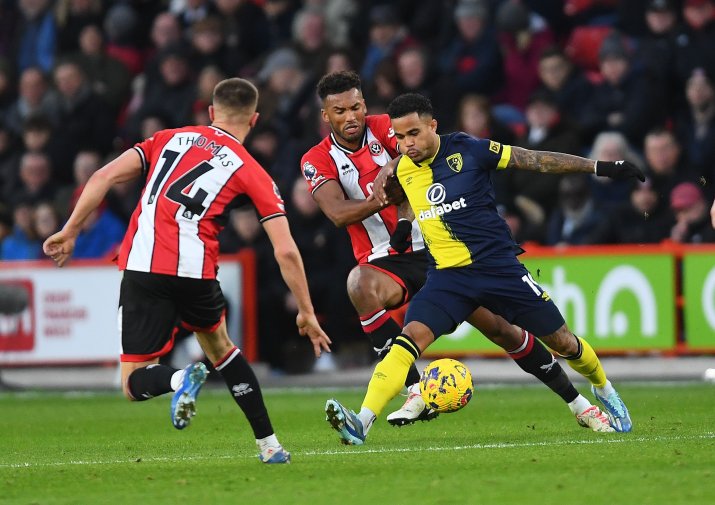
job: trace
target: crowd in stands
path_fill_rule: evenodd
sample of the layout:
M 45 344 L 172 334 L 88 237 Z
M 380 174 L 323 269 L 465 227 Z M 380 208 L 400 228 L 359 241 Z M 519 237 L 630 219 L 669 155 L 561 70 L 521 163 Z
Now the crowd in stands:
M 497 202 L 517 241 L 550 245 L 656 243 L 667 240 L 683 243 L 715 242 L 707 211 L 715 194 L 715 0 L 307 0 L 0 0 L 0 260 L 41 259 L 41 241 L 61 227 L 90 175 L 106 161 L 159 129 L 209 123 L 207 109 L 215 83 L 235 75 L 253 80 L 260 89 L 260 122 L 247 140 L 247 148 L 275 179 L 287 202 L 292 229 L 303 254 L 312 291 L 329 333 L 362 333 L 345 294 L 344 280 L 353 263 L 346 235 L 325 218 L 309 196 L 299 170 L 300 155 L 327 134 L 314 88 L 319 78 L 328 72 L 353 68 L 361 75 L 369 113 L 383 113 L 388 103 L 401 92 L 419 92 L 432 99 L 441 133 L 457 130 L 530 149 L 558 151 L 606 160 L 628 159 L 646 170 L 646 183 L 621 182 L 587 175 L 562 176 L 503 171 L 494 176 Z M 235 209 L 221 238 L 221 252 L 230 253 L 250 246 L 258 252 L 261 356 L 278 367 L 284 360 L 279 342 L 294 333 L 293 303 L 271 258 L 270 247 L 251 209 Z M 115 187 L 79 237 L 75 258 L 113 258 L 141 189 L 141 181 Z

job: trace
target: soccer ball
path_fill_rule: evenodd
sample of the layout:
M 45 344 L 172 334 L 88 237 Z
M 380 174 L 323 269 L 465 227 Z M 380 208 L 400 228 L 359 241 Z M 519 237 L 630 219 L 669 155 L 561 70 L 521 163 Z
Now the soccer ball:
M 421 395 L 427 405 L 436 411 L 442 413 L 454 412 L 464 407 L 472 397 L 474 388 L 470 371 L 464 364 L 456 360 L 447 358 L 435 360 L 424 369 L 420 381 L 420 387 Z

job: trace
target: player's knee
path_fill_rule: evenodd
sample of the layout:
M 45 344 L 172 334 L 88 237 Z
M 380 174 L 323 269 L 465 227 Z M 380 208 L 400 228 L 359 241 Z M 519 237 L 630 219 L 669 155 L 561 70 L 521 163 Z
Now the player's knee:
M 403 330 L 403 334 L 407 335 L 418 347 L 421 353 L 433 342 L 435 337 L 430 328 L 423 324 L 415 321 L 409 323 Z
M 354 306 L 359 310 L 368 310 L 372 308 L 371 305 L 379 305 L 379 299 L 377 291 L 377 283 L 369 275 L 365 273 L 361 267 L 356 267 L 350 273 L 347 280 L 347 292 Z
M 576 354 L 578 352 L 579 346 L 576 336 L 568 329 L 567 325 L 564 324 L 555 332 L 549 335 L 539 337 L 541 341 L 554 351 L 563 356 L 568 356 Z

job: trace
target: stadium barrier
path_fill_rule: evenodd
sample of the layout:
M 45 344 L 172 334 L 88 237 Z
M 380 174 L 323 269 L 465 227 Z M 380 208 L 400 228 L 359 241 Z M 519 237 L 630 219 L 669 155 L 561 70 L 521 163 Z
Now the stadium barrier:
M 573 332 L 588 339 L 590 343 L 604 355 L 660 352 L 667 354 L 715 353 L 715 246 L 705 245 L 697 246 L 665 243 L 660 245 L 636 246 L 576 246 L 552 248 L 529 244 L 525 246 L 527 253 L 519 257 L 529 270 L 533 279 L 557 304 Z M 440 337 L 428 350 L 427 356 L 453 356 L 502 354 L 501 349 L 487 340 L 467 323 L 461 325 L 451 334 Z
M 557 303 L 574 333 L 586 337 L 603 355 L 640 353 L 689 354 L 715 353 L 715 246 L 687 246 L 667 243 L 653 246 L 599 246 L 552 248 L 530 245 L 521 259 L 529 269 L 533 279 Z M 18 315 L 0 315 L 0 366 L 77 365 L 116 364 L 119 352 L 119 335 L 116 321 L 120 274 L 114 265 L 105 261 L 74 260 L 69 267 L 58 269 L 49 261 L 0 263 L 0 281 L 23 285 L 31 295 L 27 309 Z M 219 278 L 228 303 L 227 320 L 231 337 L 252 362 L 258 357 L 255 257 L 250 250 L 221 258 Z M 502 355 L 502 351 L 465 323 L 450 335 L 441 336 L 425 356 Z
M 83 365 L 114 365 L 119 361 L 120 345 L 117 311 L 121 275 L 115 264 L 101 260 L 75 260 L 60 270 L 50 261 L 16 262 L 0 262 L 0 282 L 22 286 L 30 293 L 27 309 L 15 315 L 0 314 L 0 367 Z M 227 303 L 227 321 L 229 333 L 250 361 L 257 359 L 257 342 L 255 258 L 252 251 L 247 250 L 234 255 L 221 257 L 219 278 Z

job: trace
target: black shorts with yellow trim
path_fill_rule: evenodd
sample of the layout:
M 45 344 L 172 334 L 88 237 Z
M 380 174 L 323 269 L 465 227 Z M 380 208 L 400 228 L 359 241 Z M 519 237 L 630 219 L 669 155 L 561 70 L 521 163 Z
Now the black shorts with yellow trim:
M 399 254 L 391 255 L 379 258 L 362 265 L 374 268 L 388 275 L 402 287 L 404 295 L 403 299 L 400 304 L 395 307 L 386 307 L 390 309 L 400 306 L 412 299 L 417 292 L 424 286 L 426 280 L 428 265 L 428 258 L 425 249 Z
M 428 326 L 436 337 L 452 332 L 475 310 L 481 306 L 539 337 L 552 334 L 565 323 L 560 312 L 549 296 L 533 279 L 523 265 L 514 259 L 513 263 L 487 267 L 475 264 L 464 267 L 440 269 L 429 269 L 424 287 L 415 296 L 411 302 L 405 317 L 405 325 L 412 321 L 418 321 Z
M 123 274 L 120 290 L 118 316 L 118 321 L 122 348 L 120 360 L 128 362 L 137 362 L 148 361 L 166 354 L 172 349 L 175 335 L 179 324 L 190 331 L 213 332 L 220 324 L 224 315 L 226 304 L 218 281 L 214 279 L 197 279 L 126 270 Z

